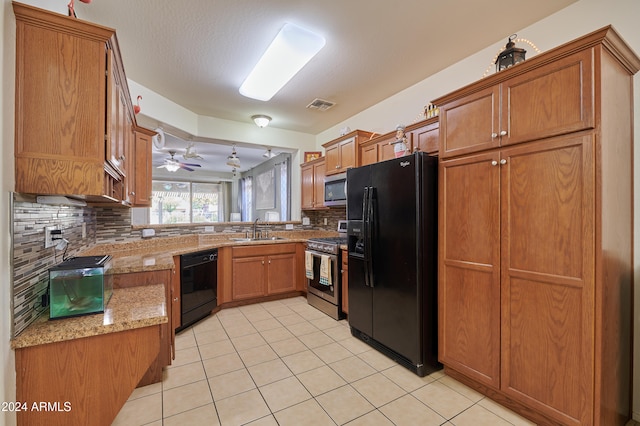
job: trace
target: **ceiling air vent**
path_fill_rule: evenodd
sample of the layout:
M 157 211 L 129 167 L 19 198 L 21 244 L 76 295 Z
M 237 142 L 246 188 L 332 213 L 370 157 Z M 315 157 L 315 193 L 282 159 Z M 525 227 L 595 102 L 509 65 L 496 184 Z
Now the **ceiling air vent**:
M 336 103 L 325 100 L 319 98 L 315 98 L 306 108 L 312 109 L 316 109 L 321 111 L 325 111 L 329 109 L 335 105 L 335 104 Z

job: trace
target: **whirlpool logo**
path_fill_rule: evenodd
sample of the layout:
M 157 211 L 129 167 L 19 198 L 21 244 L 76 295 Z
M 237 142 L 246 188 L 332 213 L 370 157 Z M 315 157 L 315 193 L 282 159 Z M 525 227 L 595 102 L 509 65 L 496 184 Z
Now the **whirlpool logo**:
M 408 161 L 404 161 L 400 163 L 401 168 L 402 167 L 405 167 L 410 165 L 410 162 Z

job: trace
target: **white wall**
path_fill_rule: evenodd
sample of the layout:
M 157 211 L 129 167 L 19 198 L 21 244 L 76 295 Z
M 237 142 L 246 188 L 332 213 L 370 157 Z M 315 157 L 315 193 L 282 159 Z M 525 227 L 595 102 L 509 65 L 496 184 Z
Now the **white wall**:
M 0 245 L 0 313 L 0 361 L 2 365 L 2 380 L 0 380 L 0 401 L 10 401 L 15 400 L 15 364 L 13 352 L 10 348 L 11 326 L 11 314 L 12 310 L 10 304 L 11 271 L 9 262 L 11 245 L 9 229 L 9 193 L 13 188 L 13 125 L 14 61 L 5 59 L 14 57 L 15 48 L 11 46 L 11 41 L 15 39 L 15 22 L 9 1 L 4 1 L 0 13 L 0 22 L 3 22 L 0 47 L 0 57 L 4 59 L 0 65 L 0 80 L 4 83 L 0 88 L 0 124 L 2 143 L 2 157 L 4 161 L 0 162 L 0 206 L 5 206 L 0 209 L 0 234 L 2 238 Z M 3 412 L 0 421 L 0 425 L 9 424 L 15 424 L 15 416 Z
M 415 121 L 415 116 L 425 104 L 436 98 L 481 78 L 493 57 L 504 44 L 503 39 L 470 57 L 350 118 L 317 135 L 316 146 L 320 147 L 324 143 L 337 137 L 340 128 L 347 126 L 351 128 L 386 133 L 394 129 L 397 124 L 409 124 Z M 518 36 L 530 40 L 543 52 L 610 24 L 640 56 L 640 32 L 638 28 L 638 19 L 640 15 L 640 0 L 581 0 L 555 14 L 517 32 Z M 635 117 L 634 162 L 635 166 L 634 191 L 634 264 L 635 274 L 634 287 L 635 291 L 634 304 L 634 376 L 633 419 L 640 422 L 640 72 L 634 76 L 634 103 Z M 517 45 L 526 49 L 528 58 L 532 57 L 533 50 L 524 45 Z

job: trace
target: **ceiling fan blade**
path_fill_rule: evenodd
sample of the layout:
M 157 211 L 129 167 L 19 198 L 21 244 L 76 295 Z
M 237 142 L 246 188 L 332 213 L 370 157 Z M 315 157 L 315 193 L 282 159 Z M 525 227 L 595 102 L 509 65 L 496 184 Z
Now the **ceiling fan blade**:
M 185 166 L 196 167 L 201 167 L 201 165 L 200 164 L 186 163 L 179 163 L 185 165 Z
M 185 170 L 190 171 L 194 171 L 194 169 L 186 166 L 187 165 L 181 164 L 180 167 Z

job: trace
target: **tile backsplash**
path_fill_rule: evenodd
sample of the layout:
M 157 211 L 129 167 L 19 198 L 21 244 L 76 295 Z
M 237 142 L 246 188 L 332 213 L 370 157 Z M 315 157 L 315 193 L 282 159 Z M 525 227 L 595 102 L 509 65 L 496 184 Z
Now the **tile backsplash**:
M 74 256 L 96 244 L 125 242 L 141 239 L 141 227 L 132 227 L 130 210 L 126 208 L 61 206 L 35 203 L 35 197 L 21 194 L 14 194 L 12 207 L 13 233 L 13 336 L 17 335 L 47 310 L 41 307 L 41 297 L 48 289 L 48 270 L 66 257 Z M 188 234 L 201 234 L 206 232 L 205 227 L 214 226 L 215 234 L 224 233 L 242 233 L 251 229 L 251 225 L 244 223 L 183 225 L 156 227 L 156 238 L 171 237 Z M 345 208 L 318 211 L 302 211 L 303 217 L 309 218 L 309 225 L 295 224 L 295 230 L 308 230 L 317 229 L 335 231 L 337 227 L 337 221 L 346 218 Z M 62 230 L 62 236 L 69 241 L 66 252 L 52 248 L 44 248 L 45 228 L 49 226 L 56 226 Z M 280 222 L 272 224 L 261 222 L 259 227 L 276 231 L 285 230 L 285 224 Z M 326 218 L 328 225 L 323 225 Z
M 60 262 L 64 256 L 71 256 L 95 244 L 96 222 L 96 213 L 93 208 L 38 204 L 26 197 L 15 193 L 13 204 L 13 336 L 17 335 L 40 315 L 44 310 L 41 306 L 41 296 L 46 293 L 48 285 L 48 269 Z M 62 230 L 62 237 L 69 241 L 66 253 L 53 247 L 44 248 L 45 228 L 49 226 L 56 226 Z M 86 235 L 83 239 L 83 223 Z

